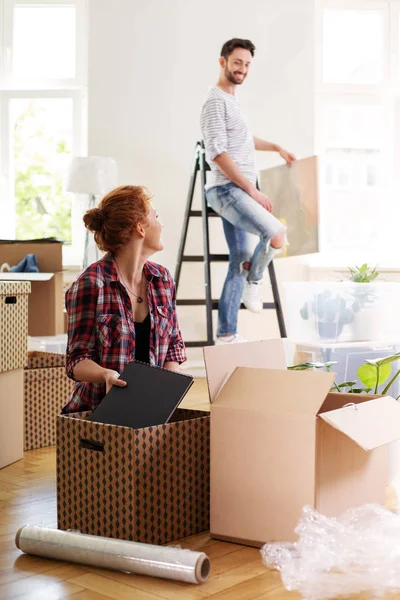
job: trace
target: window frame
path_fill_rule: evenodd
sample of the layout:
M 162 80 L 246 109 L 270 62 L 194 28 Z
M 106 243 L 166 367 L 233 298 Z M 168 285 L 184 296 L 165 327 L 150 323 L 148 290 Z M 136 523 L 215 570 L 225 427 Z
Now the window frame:
M 396 174 L 396 161 L 400 159 L 400 0 L 316 0 L 316 37 L 315 70 L 316 74 L 315 133 L 315 149 L 320 158 L 320 251 L 325 252 L 340 252 L 343 248 L 329 242 L 328 205 L 324 203 L 325 174 L 324 169 L 326 149 L 331 148 L 324 139 L 324 111 L 326 107 L 335 105 L 346 106 L 356 105 L 367 106 L 380 106 L 385 112 L 385 137 L 382 143 L 383 163 L 388 166 L 384 170 L 390 172 L 390 180 L 384 193 L 389 206 L 394 209 L 400 188 L 400 174 Z M 325 9 L 380 11 L 384 16 L 384 39 L 385 43 L 384 66 L 384 78 L 380 85 L 334 83 L 324 83 L 322 70 L 323 66 L 323 15 Z M 372 190 L 365 185 L 364 191 L 368 195 Z M 386 242 L 390 234 L 384 231 Z M 354 246 L 354 251 L 360 251 L 360 246 Z M 388 247 L 386 252 L 391 253 L 394 249 Z
M 86 85 L 87 57 L 86 31 L 87 27 L 87 1 L 81 0 L 1 0 L 0 8 L 3 4 L 3 35 L 1 48 L 3 57 L 0 84 L 2 89 L 66 89 L 80 87 Z M 46 78 L 38 79 L 17 77 L 12 74 L 13 31 L 14 11 L 15 6 L 41 6 L 75 6 L 76 14 L 76 43 L 75 78 Z

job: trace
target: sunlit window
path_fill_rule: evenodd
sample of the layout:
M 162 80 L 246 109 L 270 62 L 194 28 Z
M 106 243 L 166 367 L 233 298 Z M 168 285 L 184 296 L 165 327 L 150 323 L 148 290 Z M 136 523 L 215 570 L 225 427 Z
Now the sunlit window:
M 76 77 L 76 10 L 74 6 L 69 6 L 15 5 L 14 10 L 13 26 L 12 67 L 12 75 L 18 78 L 65 79 Z

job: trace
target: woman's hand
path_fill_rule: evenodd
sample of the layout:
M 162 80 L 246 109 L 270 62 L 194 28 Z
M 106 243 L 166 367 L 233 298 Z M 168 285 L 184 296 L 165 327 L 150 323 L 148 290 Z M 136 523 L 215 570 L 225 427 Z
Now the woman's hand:
M 108 393 L 112 387 L 114 385 L 120 387 L 125 387 L 128 383 L 120 379 L 120 374 L 117 372 L 113 370 L 109 369 L 104 369 L 104 381 L 106 385 L 106 393 Z

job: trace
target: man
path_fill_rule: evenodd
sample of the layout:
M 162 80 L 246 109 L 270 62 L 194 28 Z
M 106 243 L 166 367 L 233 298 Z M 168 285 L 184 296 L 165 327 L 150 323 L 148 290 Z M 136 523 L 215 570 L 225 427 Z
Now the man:
M 257 174 L 255 150 L 278 152 L 289 167 L 295 159 L 293 155 L 276 144 L 253 137 L 235 95 L 236 87 L 242 84 L 246 77 L 256 48 L 249 40 L 233 38 L 223 45 L 219 61 L 221 68 L 219 80 L 209 91 L 201 111 L 201 126 L 206 152 L 206 158 L 211 168 L 207 176 L 206 196 L 208 204 L 221 216 L 230 255 L 228 271 L 219 303 L 219 318 L 216 343 L 234 343 L 244 341 L 237 333 L 237 321 L 241 300 L 250 311 L 258 313 L 262 310 L 261 285 L 264 270 L 284 243 L 285 228 L 272 214 L 272 205 L 268 197 L 256 188 Z M 260 238 L 254 251 L 254 234 Z

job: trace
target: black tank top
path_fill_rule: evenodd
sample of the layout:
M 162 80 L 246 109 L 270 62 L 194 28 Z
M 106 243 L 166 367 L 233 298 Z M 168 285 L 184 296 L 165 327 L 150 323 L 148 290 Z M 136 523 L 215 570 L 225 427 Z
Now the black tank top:
M 148 314 L 143 322 L 135 322 L 135 333 L 136 337 L 135 352 L 135 360 L 137 360 L 145 363 L 149 363 L 150 329 L 150 315 Z

